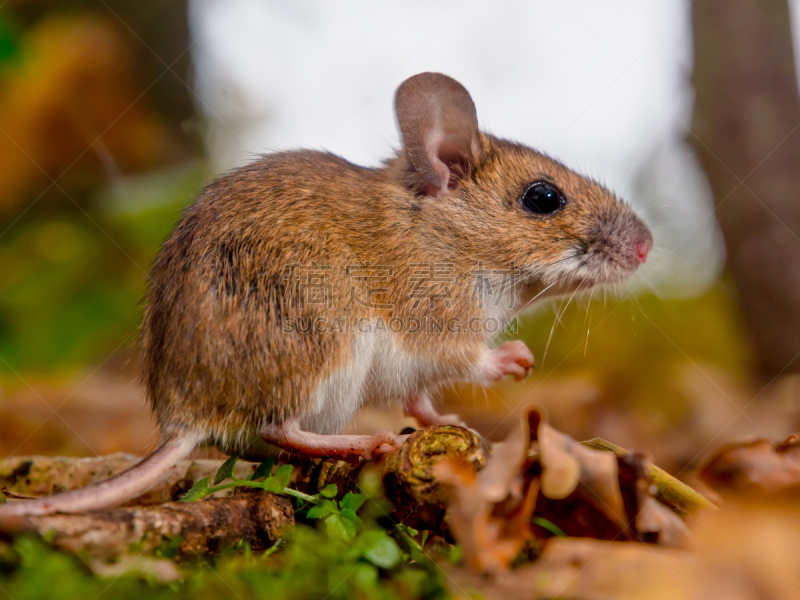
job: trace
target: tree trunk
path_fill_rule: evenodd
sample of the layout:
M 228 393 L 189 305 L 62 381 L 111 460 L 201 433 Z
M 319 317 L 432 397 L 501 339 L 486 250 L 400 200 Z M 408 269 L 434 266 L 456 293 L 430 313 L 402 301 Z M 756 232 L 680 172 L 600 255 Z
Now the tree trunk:
M 800 370 L 800 108 L 787 1 L 783 0 L 696 0 L 693 5 L 693 28 L 695 52 L 694 84 L 696 93 L 692 140 L 709 180 L 715 200 L 717 216 L 725 238 L 728 270 L 736 285 L 745 322 L 754 347 L 757 374 L 767 381 L 783 373 Z

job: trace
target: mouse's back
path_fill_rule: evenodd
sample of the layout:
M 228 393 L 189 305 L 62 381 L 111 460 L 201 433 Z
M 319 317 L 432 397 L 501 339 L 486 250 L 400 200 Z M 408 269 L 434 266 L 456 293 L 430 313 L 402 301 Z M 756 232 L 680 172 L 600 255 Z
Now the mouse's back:
M 312 331 L 299 335 L 282 332 L 284 319 L 314 318 L 326 309 L 326 303 L 303 302 L 304 285 L 323 277 L 325 301 L 347 297 L 347 290 L 333 277 L 332 267 L 359 261 L 340 233 L 341 225 L 356 217 L 341 198 L 363 198 L 374 173 L 330 154 L 306 151 L 273 154 L 211 182 L 185 213 L 154 261 L 142 330 L 146 388 L 152 407 L 165 434 L 192 429 L 222 439 L 253 434 L 265 425 L 303 414 L 303 398 L 308 397 L 317 381 L 338 362 L 341 348 L 350 344 L 349 335 L 321 336 Z

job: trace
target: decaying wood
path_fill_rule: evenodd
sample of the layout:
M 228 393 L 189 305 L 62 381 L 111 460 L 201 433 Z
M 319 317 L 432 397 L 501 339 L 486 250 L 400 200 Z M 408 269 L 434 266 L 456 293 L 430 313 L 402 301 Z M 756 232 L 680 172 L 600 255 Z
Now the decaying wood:
M 169 502 L 156 506 L 133 506 L 73 515 L 60 514 L 48 516 L 31 517 L 16 520 L 13 527 L 18 531 L 31 531 L 47 536 L 54 546 L 73 552 L 80 551 L 95 559 L 125 554 L 131 545 L 140 545 L 142 549 L 152 551 L 161 547 L 168 547 L 180 557 L 212 554 L 243 541 L 256 550 L 268 548 L 294 525 L 294 512 L 290 499 L 260 491 L 227 498 L 210 498 L 194 503 Z
M 37 456 L 27 457 L 13 457 L 0 461 L 0 490 L 14 497 L 35 497 L 46 496 L 72 489 L 80 488 L 97 481 L 103 481 L 142 461 L 141 457 L 124 453 L 117 453 L 113 455 L 83 458 Z M 164 479 L 149 491 L 128 504 L 153 505 L 178 500 L 196 481 L 205 477 L 213 478 L 220 465 L 220 460 L 182 460 L 170 468 Z M 240 478 L 247 478 L 258 464 L 241 461 L 235 467 L 235 475 Z M 219 493 L 217 497 L 230 495 L 229 491 Z
M 363 461 L 351 462 L 333 459 L 308 459 L 296 456 L 292 456 L 286 461 L 296 466 L 292 476 L 292 487 L 304 493 L 315 494 L 329 484 L 335 484 L 340 494 L 355 490 L 357 486 L 360 472 L 365 463 Z

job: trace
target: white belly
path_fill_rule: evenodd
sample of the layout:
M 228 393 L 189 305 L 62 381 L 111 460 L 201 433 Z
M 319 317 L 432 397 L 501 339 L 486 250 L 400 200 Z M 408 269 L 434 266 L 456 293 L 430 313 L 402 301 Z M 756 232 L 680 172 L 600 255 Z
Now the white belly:
M 353 345 L 352 358 L 349 365 L 334 372 L 313 391 L 311 399 L 313 412 L 304 419 L 300 426 L 305 430 L 325 434 L 336 433 L 351 421 L 359 409 L 365 404 L 384 405 L 401 402 L 424 389 L 438 384 L 439 375 L 430 361 L 421 361 L 398 347 L 393 338 L 393 334 L 386 331 L 371 331 L 358 334 Z

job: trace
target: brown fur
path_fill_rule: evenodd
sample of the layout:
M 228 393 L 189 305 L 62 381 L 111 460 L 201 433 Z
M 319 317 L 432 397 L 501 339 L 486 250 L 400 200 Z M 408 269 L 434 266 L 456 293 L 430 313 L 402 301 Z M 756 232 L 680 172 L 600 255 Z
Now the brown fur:
M 421 152 L 418 141 L 380 169 L 361 168 L 327 152 L 303 151 L 275 153 L 213 181 L 186 212 L 154 263 L 142 333 L 146 388 L 164 436 L 198 431 L 219 441 L 244 440 L 257 435 L 264 427 L 306 414 L 313 389 L 352 360 L 353 333 L 283 332 L 283 319 L 302 317 L 457 317 L 464 323 L 471 317 L 485 318 L 489 311 L 472 301 L 474 271 L 481 262 L 486 269 L 518 268 L 516 310 L 557 279 L 552 293 L 624 278 L 638 266 L 631 242 L 651 234 L 631 210 L 606 189 L 532 149 L 485 134 L 475 134 L 465 160 L 458 162 L 457 186 L 440 198 L 422 194 L 427 184 L 439 184 L 409 162 L 409 152 Z M 397 340 L 410 355 L 428 362 L 444 380 L 468 376 L 486 346 L 488 334 L 423 333 L 398 335 Z M 368 308 L 355 304 L 346 309 L 352 281 L 343 275 L 347 266 L 364 264 L 393 266 L 384 298 L 393 309 Z M 422 302 L 415 309 L 410 265 L 417 263 L 452 263 L 451 304 Z M 287 300 L 287 264 L 331 266 L 324 279 L 330 286 L 332 307 L 298 302 L 295 293 Z M 567 205 L 557 213 L 546 217 L 527 212 L 519 201 L 527 186 L 542 179 L 557 185 L 567 198 Z M 374 395 L 392 395 L 376 381 Z

